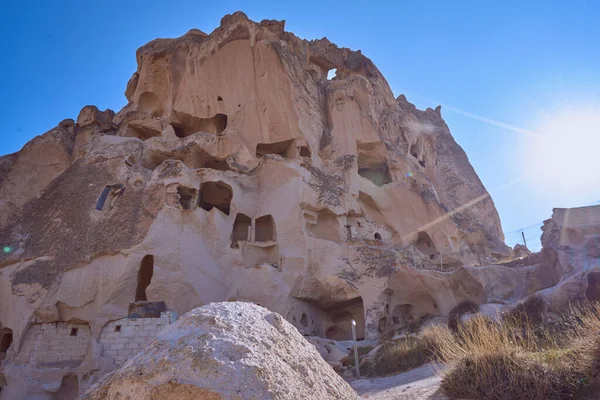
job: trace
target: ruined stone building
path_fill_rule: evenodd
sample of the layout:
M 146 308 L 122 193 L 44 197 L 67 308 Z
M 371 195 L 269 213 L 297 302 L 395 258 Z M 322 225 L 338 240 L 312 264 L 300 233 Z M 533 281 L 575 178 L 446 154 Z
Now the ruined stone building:
M 21 151 L 0 158 L 0 302 L 0 383 L 2 399 L 33 395 L 40 399 L 72 398 L 121 364 L 165 326 L 190 309 L 212 302 L 237 300 L 257 303 L 281 314 L 303 334 L 349 340 L 351 320 L 356 320 L 359 338 L 376 339 L 425 316 L 445 315 L 464 299 L 483 304 L 489 297 L 480 274 L 465 266 L 491 264 L 508 255 L 495 205 L 443 120 L 440 108 L 420 111 L 403 96 L 395 98 L 380 70 L 360 52 L 338 47 L 326 39 L 306 41 L 284 30 L 284 21 L 253 22 L 240 12 L 225 17 L 210 35 L 194 29 L 177 39 L 156 39 L 136 51 L 138 67 L 124 91 L 129 103 L 117 113 L 84 106 L 76 121 L 68 119 L 25 145 Z

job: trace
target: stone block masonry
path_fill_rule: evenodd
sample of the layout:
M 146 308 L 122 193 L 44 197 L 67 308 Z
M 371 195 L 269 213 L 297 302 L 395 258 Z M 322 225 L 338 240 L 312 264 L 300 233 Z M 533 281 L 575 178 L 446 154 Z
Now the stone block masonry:
M 88 324 L 75 324 L 64 322 L 35 324 L 30 326 L 25 335 L 22 346 L 17 359 L 17 364 L 29 364 L 37 366 L 75 366 L 81 363 L 87 353 L 91 337 L 91 331 Z
M 135 319 L 125 318 L 109 322 L 102 329 L 99 340 L 103 347 L 102 354 L 103 357 L 113 358 L 115 364 L 120 366 L 130 357 L 136 354 L 148 343 L 155 337 L 158 332 L 166 326 L 174 322 L 177 318 L 177 313 L 170 311 L 162 312 L 160 318 L 141 318 Z

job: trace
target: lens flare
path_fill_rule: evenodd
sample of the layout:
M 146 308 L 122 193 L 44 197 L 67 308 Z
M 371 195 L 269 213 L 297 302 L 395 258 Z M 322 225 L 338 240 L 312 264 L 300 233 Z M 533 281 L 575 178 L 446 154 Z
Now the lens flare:
M 12 249 L 8 246 L 4 246 L 3 249 L 4 253 L 9 253 L 11 250 Z
M 600 145 L 600 108 L 586 108 L 582 107 L 577 109 L 567 109 L 554 113 L 546 120 L 539 124 L 536 131 L 540 133 L 541 137 L 527 137 L 522 152 L 523 167 L 532 177 L 538 191 L 542 193 L 551 193 L 558 202 L 560 197 L 566 200 L 579 197 L 592 198 L 600 194 L 600 175 L 597 162 Z

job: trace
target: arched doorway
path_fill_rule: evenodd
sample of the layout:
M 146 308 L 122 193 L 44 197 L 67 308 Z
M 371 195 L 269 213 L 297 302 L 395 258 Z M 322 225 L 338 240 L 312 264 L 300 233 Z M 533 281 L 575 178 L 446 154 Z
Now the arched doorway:
M 142 259 L 139 271 L 138 269 L 137 285 L 135 297 L 135 301 L 148 301 L 146 293 L 146 289 L 150 284 L 152 279 L 153 273 L 154 258 L 153 255 L 147 255 Z

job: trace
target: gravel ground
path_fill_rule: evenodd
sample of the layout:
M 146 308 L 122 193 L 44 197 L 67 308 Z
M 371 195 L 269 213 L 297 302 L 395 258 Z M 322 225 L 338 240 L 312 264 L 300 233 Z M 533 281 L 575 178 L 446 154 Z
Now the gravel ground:
M 399 374 L 387 377 L 379 378 L 366 378 L 356 379 L 348 383 L 358 392 L 362 399 L 377 400 L 447 400 L 449 398 L 440 393 L 439 386 L 441 380 L 440 373 L 443 367 L 439 364 L 428 364 L 412 370 Z

